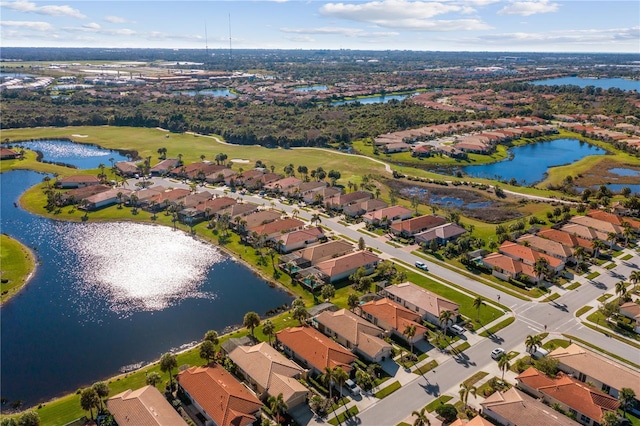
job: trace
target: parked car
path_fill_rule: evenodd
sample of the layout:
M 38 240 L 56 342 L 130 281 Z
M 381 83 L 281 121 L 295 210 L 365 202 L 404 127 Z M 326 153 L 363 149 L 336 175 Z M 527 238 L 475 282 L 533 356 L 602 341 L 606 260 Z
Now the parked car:
M 420 261 L 416 261 L 415 264 L 416 267 L 422 270 L 427 271 L 428 271 L 428 267 L 427 266 L 424 262 Z
M 495 360 L 497 360 L 501 355 L 506 353 L 504 349 L 497 347 L 499 348 L 495 348 L 491 353 L 491 358 Z
M 465 332 L 465 329 L 462 327 L 456 324 L 454 324 L 449 327 L 449 328 L 452 332 L 456 334 L 461 335 Z
M 361 389 L 359 387 L 353 380 L 349 379 L 345 382 L 345 385 L 349 391 L 352 395 L 358 395 L 361 393 Z

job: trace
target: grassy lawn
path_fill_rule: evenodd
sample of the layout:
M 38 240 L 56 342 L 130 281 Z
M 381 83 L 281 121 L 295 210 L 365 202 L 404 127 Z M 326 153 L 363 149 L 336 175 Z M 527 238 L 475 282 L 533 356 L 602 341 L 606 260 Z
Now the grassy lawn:
M 334 416 L 328 420 L 328 423 L 332 425 L 336 425 L 341 424 L 347 419 L 353 417 L 359 413 L 359 410 L 357 406 L 353 406 L 344 412 L 340 413 L 337 417 L 335 416 Z
M 599 302 L 604 303 L 605 301 L 613 296 L 612 294 L 608 294 L 606 293 L 597 298 L 597 299 Z
M 433 360 L 432 359 L 429 363 L 425 364 L 414 371 L 413 372 L 413 373 L 418 375 L 422 375 L 427 372 L 432 370 L 433 369 L 438 365 L 437 361 Z
M 554 300 L 555 300 L 561 296 L 557 293 L 552 293 L 552 294 L 548 296 L 543 299 L 543 302 L 550 302 Z
M 397 381 L 394 381 L 379 391 L 374 394 L 375 397 L 380 399 L 384 398 L 394 392 L 401 388 L 401 384 Z
M 572 343 L 568 340 L 562 339 L 553 339 L 546 342 L 542 345 L 543 348 L 548 350 L 552 350 L 559 347 L 566 348 Z
M 488 372 L 480 371 L 479 371 L 463 382 L 465 384 L 469 386 L 473 386 L 476 383 L 481 380 L 489 374 Z
M 633 256 L 631 254 L 627 254 L 620 259 L 623 261 L 625 261 L 631 259 Z
M 0 234 L 0 267 L 2 283 L 0 284 L 1 298 L 1 302 L 5 302 L 18 292 L 26 283 L 28 278 L 35 268 L 35 259 L 31 251 L 25 246 L 16 240 L 6 235 Z
M 515 317 L 510 317 L 484 331 L 479 334 L 482 337 L 487 337 L 491 334 L 496 334 L 494 333 L 506 327 L 515 321 Z
M 616 267 L 617 266 L 615 262 L 612 262 L 603 267 L 606 268 L 604 269 L 610 270 Z
M 594 329 L 602 332 L 602 330 L 593 326 L 593 324 L 597 324 L 598 326 L 603 327 L 612 331 L 613 332 L 608 335 L 619 340 L 627 343 L 640 349 L 640 344 L 635 343 L 636 341 L 640 341 L 640 334 L 625 330 L 617 326 L 615 322 L 607 321 L 603 314 L 598 310 L 595 311 L 586 318 L 591 324 L 584 323 Z M 616 333 L 623 335 L 625 338 L 620 337 Z
M 581 286 L 581 283 L 580 283 L 576 281 L 565 288 L 568 290 L 572 290 L 576 289 Z
M 446 395 L 442 395 L 430 403 L 426 406 L 427 410 L 427 412 L 431 413 L 432 412 L 439 406 L 445 404 L 453 398 L 452 396 Z
M 595 271 L 590 274 L 586 276 L 587 279 L 592 280 L 600 276 L 600 273 L 596 271 Z
M 461 344 L 457 346 L 454 347 L 452 353 L 455 354 L 459 354 L 463 352 L 463 351 L 467 349 L 471 346 L 470 343 L 466 341 Z
M 576 311 L 576 317 L 578 317 L 592 309 L 592 307 L 590 306 L 584 306 L 582 307 Z

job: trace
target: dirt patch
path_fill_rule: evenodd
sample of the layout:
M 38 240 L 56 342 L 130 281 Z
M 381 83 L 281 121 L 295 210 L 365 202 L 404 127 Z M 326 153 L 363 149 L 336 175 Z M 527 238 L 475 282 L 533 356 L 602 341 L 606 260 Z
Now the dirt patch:
M 603 184 L 625 184 L 636 185 L 640 184 L 640 165 L 624 163 L 608 159 L 604 159 L 590 169 L 584 172 L 574 179 L 574 185 L 578 187 L 596 187 Z M 623 169 L 637 173 L 629 173 L 634 175 L 625 176 L 609 171 L 613 169 Z
M 519 218 L 525 215 L 518 210 L 518 206 L 511 198 L 498 199 L 491 195 L 486 190 L 474 188 L 464 185 L 455 186 L 451 184 L 446 186 L 412 181 L 389 179 L 384 183 L 399 192 L 400 196 L 406 199 L 416 196 L 422 205 L 433 205 L 439 208 L 458 210 L 464 216 L 488 223 L 499 223 Z

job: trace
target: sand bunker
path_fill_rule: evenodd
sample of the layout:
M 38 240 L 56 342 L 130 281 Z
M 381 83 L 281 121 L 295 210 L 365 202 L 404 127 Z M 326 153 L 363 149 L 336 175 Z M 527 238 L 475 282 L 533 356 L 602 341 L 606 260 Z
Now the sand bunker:
M 89 136 L 87 135 L 77 134 L 73 134 L 70 136 L 80 138 L 85 138 Z
M 243 159 L 231 159 L 230 161 L 234 163 L 249 163 L 250 161 L 251 160 Z

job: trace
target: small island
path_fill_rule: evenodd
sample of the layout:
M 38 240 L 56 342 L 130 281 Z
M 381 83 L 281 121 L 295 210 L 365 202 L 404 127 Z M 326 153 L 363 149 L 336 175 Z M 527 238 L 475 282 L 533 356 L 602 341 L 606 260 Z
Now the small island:
M 32 252 L 25 246 L 16 240 L 6 235 L 0 235 L 1 268 L 0 273 L 1 283 L 0 287 L 1 293 L 0 302 L 4 303 L 19 292 L 29 280 L 35 269 L 35 258 Z

